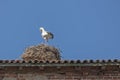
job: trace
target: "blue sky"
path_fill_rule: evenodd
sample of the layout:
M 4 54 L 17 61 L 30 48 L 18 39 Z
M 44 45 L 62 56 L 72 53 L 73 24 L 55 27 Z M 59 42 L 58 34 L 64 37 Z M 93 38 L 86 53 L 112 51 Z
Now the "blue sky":
M 82 60 L 87 59 L 94 59 L 92 60 L 101 59 L 119 59 L 120 55 L 120 0 L 0 0 L 0 53 L 0 59 L 19 59 L 20 55 L 24 52 L 25 48 L 29 47 L 30 46 L 37 45 L 43 42 L 43 40 L 40 35 L 39 28 L 41 26 L 42 26 L 47 30 L 53 33 L 54 33 L 55 38 L 54 39 L 49 41 L 49 45 L 51 45 L 61 49 L 62 53 L 61 52 L 62 58 L 63 59 L 74 59 L 74 60 L 78 59 Z

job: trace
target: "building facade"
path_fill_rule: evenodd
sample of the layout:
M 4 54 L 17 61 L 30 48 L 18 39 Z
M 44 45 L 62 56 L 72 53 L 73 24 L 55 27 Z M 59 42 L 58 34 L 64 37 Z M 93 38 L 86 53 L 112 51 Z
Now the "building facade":
M 23 60 L 0 60 L 0 80 L 120 80 L 120 61 L 118 60 L 86 60 L 82 61 L 78 60 L 69 60 L 51 61 L 36 61 L 38 60 L 32 61 L 27 61 L 27 62 Z

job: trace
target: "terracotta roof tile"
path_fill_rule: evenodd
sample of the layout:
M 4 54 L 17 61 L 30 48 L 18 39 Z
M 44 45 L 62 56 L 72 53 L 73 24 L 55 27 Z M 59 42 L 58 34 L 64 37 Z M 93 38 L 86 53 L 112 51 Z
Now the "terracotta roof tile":
M 113 63 L 117 62 L 118 63 L 119 62 L 120 64 L 120 60 L 115 59 L 113 60 L 109 60 L 111 59 L 107 60 L 82 60 L 84 61 L 80 60 L 60 60 L 46 61 L 39 61 L 37 60 L 31 61 L 17 60 L 0 60 L 0 63 L 111 63 L 115 62 Z
M 14 65 L 18 66 L 16 65 L 20 66 L 17 64 L 28 65 L 26 64 L 32 65 L 30 64 L 35 65 L 44 65 L 42 64 L 47 65 L 52 65 L 50 64 L 54 65 L 52 64 L 57 65 L 61 65 L 62 67 L 63 64 L 70 65 L 78 65 L 76 66 L 85 65 L 91 66 L 94 65 L 100 65 L 104 64 L 107 65 L 105 64 L 112 65 L 120 65 L 120 60 L 116 59 L 112 60 L 108 59 L 110 60 L 82 60 L 84 61 L 80 60 L 61 60 L 47 61 L 40 61 L 36 60 L 32 61 L 16 60 L 0 60 L 0 65 L 1 67 L 4 63 L 4 65 L 7 64 L 8 66 L 10 65 Z

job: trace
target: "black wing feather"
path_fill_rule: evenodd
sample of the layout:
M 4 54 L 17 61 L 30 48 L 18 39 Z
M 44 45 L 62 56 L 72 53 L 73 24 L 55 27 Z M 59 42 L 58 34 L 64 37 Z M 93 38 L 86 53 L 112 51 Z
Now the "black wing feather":
M 47 32 L 49 35 L 52 40 L 54 37 L 53 33 L 49 32 Z

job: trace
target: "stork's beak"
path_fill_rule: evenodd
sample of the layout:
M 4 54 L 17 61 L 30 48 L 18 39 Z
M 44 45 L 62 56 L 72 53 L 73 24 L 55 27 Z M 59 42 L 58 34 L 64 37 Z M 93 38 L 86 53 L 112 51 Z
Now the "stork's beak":
M 40 32 L 42 32 L 42 29 L 40 29 Z

